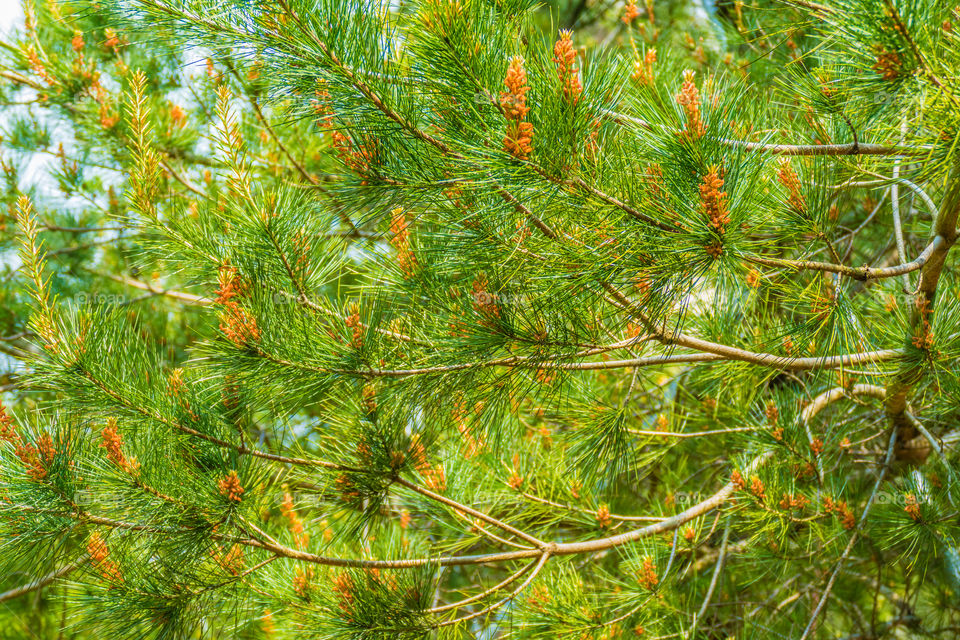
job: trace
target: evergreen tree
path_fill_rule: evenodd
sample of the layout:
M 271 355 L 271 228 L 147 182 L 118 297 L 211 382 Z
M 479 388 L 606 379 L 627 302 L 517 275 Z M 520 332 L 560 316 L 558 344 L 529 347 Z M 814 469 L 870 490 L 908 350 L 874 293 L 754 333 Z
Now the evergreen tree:
M 32 346 L 16 352 L 29 365 L 0 413 L 0 546 L 10 626 L 21 637 L 291 638 L 954 637 L 960 627 L 956 447 L 960 409 L 960 290 L 953 269 L 960 201 L 960 8 L 938 0 L 566 3 L 542 6 L 523 0 L 417 0 L 413 2 L 142 0 L 62 4 L 26 5 L 27 28 L 4 48 L 9 111 L 4 148 L 56 156 L 53 172 L 34 179 L 9 168 L 4 198 L 17 229 L 19 279 L 4 296 L 29 296 L 29 320 L 14 305 L 4 321 Z M 95 248 L 71 227 L 123 228 Z M 64 300 L 109 284 L 124 297 Z M 70 128 L 71 143 L 53 151 L 53 129 Z

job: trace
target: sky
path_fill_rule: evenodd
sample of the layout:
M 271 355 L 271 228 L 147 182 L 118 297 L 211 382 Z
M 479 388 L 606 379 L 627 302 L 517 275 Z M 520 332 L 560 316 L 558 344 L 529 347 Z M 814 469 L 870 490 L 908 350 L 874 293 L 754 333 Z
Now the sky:
M 19 0 L 0 0 L 0 34 L 6 34 L 15 26 L 22 22 L 23 13 Z M 0 357 L 0 370 L 4 371 L 15 371 L 19 369 L 19 363 L 14 362 L 8 357 L 4 355 Z M 0 112 L 0 128 L 4 124 L 5 118 L 1 109 Z
M 11 26 L 17 24 L 22 18 L 23 13 L 21 5 L 18 0 L 0 0 L 0 32 L 7 32 Z

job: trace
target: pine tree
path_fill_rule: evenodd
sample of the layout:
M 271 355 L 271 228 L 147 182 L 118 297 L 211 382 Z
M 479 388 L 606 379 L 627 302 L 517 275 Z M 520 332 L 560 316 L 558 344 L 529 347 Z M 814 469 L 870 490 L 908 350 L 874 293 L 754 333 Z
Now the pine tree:
M 128 0 L 27 7 L 25 31 L 5 46 L 7 94 L 74 128 L 79 159 L 58 148 L 60 195 L 7 170 L 6 204 L 17 226 L 19 279 L 14 292 L 29 298 L 29 318 L 9 315 L 32 348 L 17 352 L 29 365 L 0 413 L 0 555 L 6 577 L 0 599 L 48 637 L 287 638 L 953 637 L 960 626 L 956 454 L 960 408 L 960 290 L 953 270 L 960 200 L 960 8 L 938 0 L 761 0 L 755 3 L 562 3 L 544 7 L 522 0 L 420 0 L 416 2 Z M 94 276 L 71 282 L 50 247 L 50 220 L 130 229 L 136 240 L 80 256 L 71 269 Z M 101 299 L 67 303 L 68 291 L 105 282 L 149 293 L 149 306 Z M 15 115 L 8 147 L 49 151 L 41 121 Z M 107 210 L 74 220 L 73 193 Z M 120 175 L 92 179 L 100 163 Z

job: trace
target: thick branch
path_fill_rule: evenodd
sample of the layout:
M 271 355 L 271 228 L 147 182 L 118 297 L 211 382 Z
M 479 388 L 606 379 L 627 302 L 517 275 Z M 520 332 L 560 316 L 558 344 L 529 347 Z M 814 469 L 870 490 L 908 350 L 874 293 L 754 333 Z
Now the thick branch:
M 359 568 L 403 569 L 432 565 L 441 566 L 465 566 L 510 561 L 545 556 L 572 555 L 602 551 L 673 530 L 719 507 L 735 492 L 736 487 L 731 481 L 708 498 L 680 513 L 655 523 L 614 536 L 578 542 L 564 543 L 549 543 L 542 549 L 526 549 L 488 554 L 392 560 L 370 560 L 347 558 L 328 557 L 288 547 L 270 540 L 262 540 L 249 537 L 239 539 L 223 534 L 212 534 L 215 540 L 240 544 L 269 551 L 280 557 L 328 566 Z M 157 533 L 169 535 L 178 531 L 152 525 L 123 522 L 86 513 L 64 512 L 55 514 L 109 527 Z M 755 458 L 744 472 L 751 473 L 772 457 L 773 452 L 767 452 Z M 38 511 L 25 505 L 17 508 L 27 511 Z
M 954 160 L 954 165 L 948 177 L 946 192 L 934 226 L 933 236 L 942 240 L 938 247 L 930 254 L 920 274 L 920 281 L 908 333 L 904 340 L 909 343 L 919 337 L 925 340 L 931 331 L 937 287 L 947 255 L 957 239 L 957 222 L 960 215 L 960 158 Z M 886 411 L 894 425 L 905 432 L 913 428 L 905 417 L 908 395 L 921 376 L 921 365 L 913 361 L 904 364 L 887 389 Z

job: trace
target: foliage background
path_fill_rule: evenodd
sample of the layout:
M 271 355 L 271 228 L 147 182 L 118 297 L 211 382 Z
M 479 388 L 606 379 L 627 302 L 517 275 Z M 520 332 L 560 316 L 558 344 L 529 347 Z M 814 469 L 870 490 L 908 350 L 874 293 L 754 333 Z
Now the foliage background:
M 622 4 L 495 2 L 350 3 L 338 2 L 27 3 L 37 28 L 4 41 L 1 350 L 5 353 L 2 482 L 3 590 L 64 572 L 21 596 L 0 595 L 10 637 L 761 637 L 950 637 L 958 627 L 954 449 L 958 388 L 957 286 L 950 257 L 960 200 L 956 145 L 960 112 L 952 89 L 960 69 L 953 6 L 923 0 L 729 3 L 656 2 L 625 25 Z M 511 55 L 523 55 L 529 113 L 508 117 L 525 84 L 505 82 Z M 784 155 L 778 142 L 843 148 Z M 518 123 L 532 124 L 532 147 L 524 152 Z M 558 26 L 575 27 L 568 60 Z M 630 544 L 591 543 L 638 530 Z M 450 560 L 488 553 L 489 564 Z M 405 558 L 413 569 L 375 564 Z

